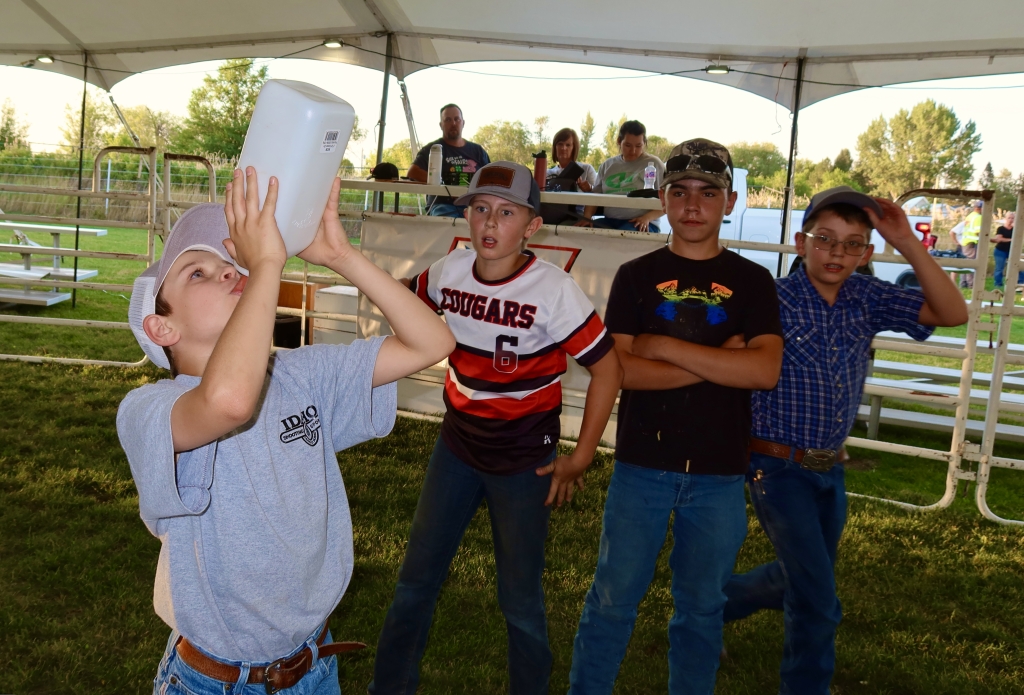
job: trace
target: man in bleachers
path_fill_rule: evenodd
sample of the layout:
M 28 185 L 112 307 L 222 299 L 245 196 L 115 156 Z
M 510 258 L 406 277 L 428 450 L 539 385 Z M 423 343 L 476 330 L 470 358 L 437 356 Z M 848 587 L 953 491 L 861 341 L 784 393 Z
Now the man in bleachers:
M 447 104 L 440 111 L 442 137 L 425 145 L 418 153 L 408 172 L 408 178 L 422 182 L 427 182 L 427 169 L 431 147 L 436 144 L 440 144 L 442 148 L 441 184 L 452 186 L 468 186 L 476 170 L 491 162 L 487 153 L 479 144 L 465 140 L 462 135 L 465 123 L 461 109 L 455 104 Z M 453 197 L 443 196 L 428 196 L 428 215 L 462 218 L 465 206 L 455 206 Z

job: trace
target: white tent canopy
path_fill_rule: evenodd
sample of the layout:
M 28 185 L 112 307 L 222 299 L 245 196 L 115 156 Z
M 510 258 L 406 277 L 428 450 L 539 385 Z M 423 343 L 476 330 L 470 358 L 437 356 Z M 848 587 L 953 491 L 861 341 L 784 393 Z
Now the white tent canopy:
M 632 6 L 602 1 L 553 3 L 537 0 L 498 3 L 479 0 L 316 0 L 288 1 L 131 0 L 0 0 L 0 65 L 28 65 L 81 78 L 86 59 L 89 82 L 106 89 L 134 73 L 172 65 L 235 57 L 297 57 L 354 64 L 384 70 L 387 34 L 393 35 L 393 73 L 400 78 L 425 67 L 482 60 L 520 60 L 582 63 L 682 75 L 719 82 L 760 95 L 793 110 L 798 65 L 803 58 L 803 88 L 799 106 L 865 87 L 943 78 L 1024 72 L 1024 38 L 1015 20 L 1021 9 L 1020 0 L 981 0 L 968 5 L 950 0 L 862 0 L 856 3 L 831 0 L 787 0 L 781 3 L 734 0 L 702 5 L 671 0 L 651 0 Z M 712 63 L 728 65 L 733 71 L 724 75 L 708 75 L 703 68 Z M 326 39 L 341 39 L 345 45 L 333 49 L 322 46 Z M 49 65 L 36 60 L 42 54 L 56 59 Z

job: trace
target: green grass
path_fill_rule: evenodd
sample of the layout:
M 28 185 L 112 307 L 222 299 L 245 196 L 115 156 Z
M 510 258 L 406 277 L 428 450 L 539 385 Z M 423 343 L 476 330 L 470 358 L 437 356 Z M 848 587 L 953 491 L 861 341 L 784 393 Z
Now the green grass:
M 148 689 L 168 632 L 152 611 L 152 586 L 159 545 L 138 518 L 137 496 L 114 430 L 115 409 L 125 392 L 160 375 L 155 369 L 127 370 L 0 363 L 0 399 L 5 404 L 0 440 L 0 693 L 138 693 Z M 1024 600 L 1024 532 L 981 520 L 971 498 L 959 497 L 949 511 L 921 514 L 853 498 L 837 571 L 845 617 L 839 631 L 835 693 L 1020 693 L 1024 687 L 1024 627 L 1018 615 Z M 393 434 L 338 455 L 354 516 L 356 566 L 352 582 L 333 618 L 335 636 L 375 644 L 391 595 L 429 452 L 438 431 L 435 424 L 400 419 Z M 485 509 L 470 526 L 440 600 L 423 666 L 422 693 L 498 693 L 507 691 L 504 624 L 497 605 L 492 547 Z M 552 692 L 566 691 L 572 639 L 595 564 L 602 505 L 612 466 L 601 458 L 587 475 L 588 488 L 568 507 L 553 513 L 545 581 L 554 662 Z M 763 612 L 726 628 L 729 657 L 719 674 L 718 694 L 757 694 L 775 691 L 782 640 L 782 616 Z M 667 621 L 672 609 L 665 547 L 617 683 L 619 693 L 665 692 L 667 677 Z M 853 449 L 857 464 L 847 477 L 851 491 L 929 503 L 941 496 L 944 464 Z M 1024 517 L 1024 474 L 996 470 L 989 499 L 1000 514 Z M 341 660 L 342 692 L 362 693 L 372 673 L 372 649 Z M 771 547 L 751 516 L 749 535 L 738 562 L 741 571 L 771 558 Z M 883 427 L 883 439 L 941 448 L 948 446 L 946 436 Z M 1005 445 L 1002 455 L 1024 456 L 1024 446 Z

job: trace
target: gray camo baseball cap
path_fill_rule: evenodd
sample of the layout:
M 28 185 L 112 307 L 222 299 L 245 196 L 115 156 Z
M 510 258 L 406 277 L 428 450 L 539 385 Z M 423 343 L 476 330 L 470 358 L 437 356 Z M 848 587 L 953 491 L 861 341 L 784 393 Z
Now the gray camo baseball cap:
M 485 165 L 474 174 L 467 193 L 455 200 L 455 205 L 468 205 L 476 194 L 485 194 L 497 196 L 519 205 L 533 208 L 539 215 L 540 211 L 540 191 L 532 173 L 528 168 L 520 164 L 508 161 L 499 161 Z
M 170 365 L 163 348 L 152 341 L 143 329 L 143 322 L 146 317 L 155 313 L 155 299 L 160 290 L 168 272 L 180 255 L 188 251 L 199 250 L 209 251 L 232 263 L 241 274 L 248 275 L 247 271 L 233 262 L 222 243 L 230 237 L 222 203 L 205 203 L 187 210 L 176 222 L 166 242 L 160 260 L 148 268 L 135 279 L 128 312 L 128 322 L 137 341 L 152 362 L 165 369 L 169 369 Z

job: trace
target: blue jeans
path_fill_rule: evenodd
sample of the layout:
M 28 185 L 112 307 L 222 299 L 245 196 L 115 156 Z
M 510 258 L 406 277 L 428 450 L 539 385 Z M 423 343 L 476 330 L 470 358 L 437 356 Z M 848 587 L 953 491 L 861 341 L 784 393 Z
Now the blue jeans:
M 729 578 L 747 529 L 742 475 L 723 476 L 676 473 L 641 467 L 616 461 L 607 496 L 596 573 L 586 599 L 575 640 L 570 677 L 570 694 L 583 695 L 611 693 L 637 617 L 638 605 L 648 590 L 671 517 L 674 543 L 669 562 L 672 573 L 672 593 L 675 610 L 669 622 L 669 692 L 673 695 L 712 695 L 722 646 L 724 587 Z
M 225 662 L 240 668 L 239 682 L 232 684 L 227 684 L 199 673 L 183 662 L 174 648 L 180 635 L 177 631 L 172 631 L 158 669 L 153 688 L 153 695 L 266 695 L 265 684 L 246 684 L 251 666 L 265 666 L 268 662 Z M 286 695 L 340 695 L 338 676 L 337 656 L 316 660 L 316 665 L 294 686 L 282 692 Z M 319 630 L 289 656 L 298 653 L 308 645 L 316 654 L 316 642 Z M 332 638 L 329 630 L 323 644 L 331 644 Z
M 743 574 L 734 575 L 725 589 L 729 600 L 724 614 L 726 621 L 740 619 L 761 609 L 783 610 L 785 630 L 780 692 L 786 695 L 827 695 L 835 664 L 835 634 L 843 612 L 836 591 L 834 569 L 838 544 L 845 524 L 847 508 L 843 466 L 838 464 L 825 473 L 809 471 L 790 460 L 752 453 L 749 474 L 750 496 L 760 523 L 775 548 L 778 559 Z
M 1009 252 L 1001 250 L 997 245 L 994 251 L 995 268 L 994 273 L 994 287 L 1002 287 L 1004 283 L 1004 272 L 1008 262 Z M 1018 277 L 1017 284 L 1024 284 L 1024 271 L 1018 271 Z
M 439 203 L 435 203 L 428 211 L 428 216 L 441 216 L 455 218 L 463 218 L 467 206 L 457 206 L 453 204 Z
M 630 219 L 623 219 L 607 217 L 599 217 L 593 219 L 594 228 L 623 230 L 628 231 L 637 231 L 637 227 L 632 223 Z M 650 233 L 659 233 L 659 226 L 655 223 L 651 221 L 648 225 Z M 637 209 L 637 216 L 643 215 L 643 211 Z
M 407 550 L 400 569 L 395 594 L 378 641 L 373 681 L 368 692 L 386 695 L 414 695 L 419 681 L 419 663 L 424 652 L 438 596 L 464 533 L 482 501 L 486 500 L 494 540 L 499 604 L 505 618 L 508 635 L 508 662 L 511 695 L 547 693 L 552 660 L 548 639 L 542 580 L 550 507 L 544 506 L 552 478 L 536 475 L 535 468 L 548 464 L 554 456 L 515 476 L 483 473 L 460 460 L 440 437 L 435 444 L 413 520 Z

